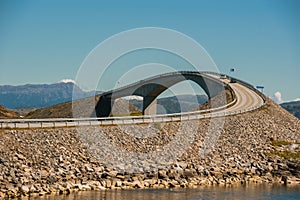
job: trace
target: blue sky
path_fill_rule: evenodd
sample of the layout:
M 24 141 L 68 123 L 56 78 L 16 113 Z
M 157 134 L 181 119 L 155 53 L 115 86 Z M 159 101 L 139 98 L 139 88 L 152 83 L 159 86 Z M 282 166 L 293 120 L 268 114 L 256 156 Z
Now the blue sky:
M 49 1 L 34 1 L 0 0 L 0 85 L 10 84 L 15 85 L 30 83 L 53 83 L 65 79 L 74 79 L 79 68 L 84 59 L 94 47 L 110 36 L 129 29 L 143 27 L 162 27 L 176 30 L 190 36 L 203 46 L 214 60 L 221 72 L 228 73 L 231 66 L 236 69 L 233 75 L 255 85 L 264 85 L 266 94 L 272 97 L 276 91 L 282 95 L 282 99 L 286 101 L 300 98 L 300 19 L 300 1 L 292 0 L 215 1 L 124 1 L 61 1 L 57 0 Z

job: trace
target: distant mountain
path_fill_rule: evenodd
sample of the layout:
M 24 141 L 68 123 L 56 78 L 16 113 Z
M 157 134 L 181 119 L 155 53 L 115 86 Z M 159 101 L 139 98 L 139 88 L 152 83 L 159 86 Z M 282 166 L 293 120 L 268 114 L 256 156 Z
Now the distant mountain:
M 15 113 L 16 112 L 11 111 L 0 105 L 0 119 L 8 119 L 15 118 L 13 119 L 18 118 L 20 117 Z
M 206 102 L 208 99 L 206 95 L 196 95 L 198 96 L 190 95 L 180 95 L 172 97 L 167 97 L 159 99 L 157 101 L 158 104 L 164 107 L 165 111 L 167 114 L 174 113 L 187 112 L 196 110 L 198 107 L 200 105 Z M 158 114 L 163 114 L 165 113 L 160 113 L 159 108 L 158 110 Z
M 157 104 L 163 107 L 164 109 L 165 110 L 161 110 L 159 107 L 157 111 L 158 113 L 156 114 L 163 114 L 168 113 L 166 114 L 175 113 L 186 112 L 195 110 L 199 107 L 198 106 L 206 102 L 208 99 L 206 95 L 196 95 L 198 96 L 190 95 L 179 95 L 177 96 L 161 98 L 157 100 Z M 142 106 L 143 104 L 142 100 L 136 99 L 132 99 L 128 101 L 140 110 L 142 110 Z
M 288 102 L 280 104 L 281 106 L 295 116 L 299 119 L 300 119 L 300 101 L 291 101 L 293 102 Z
M 12 109 L 38 108 L 46 107 L 65 102 L 71 101 L 72 97 L 73 87 L 75 90 L 78 98 L 82 98 L 92 96 L 94 92 L 85 92 L 81 90 L 78 86 L 71 82 L 60 82 L 62 83 L 48 84 L 30 84 L 18 86 L 10 86 L 8 85 L 0 86 L 0 104 L 7 108 Z

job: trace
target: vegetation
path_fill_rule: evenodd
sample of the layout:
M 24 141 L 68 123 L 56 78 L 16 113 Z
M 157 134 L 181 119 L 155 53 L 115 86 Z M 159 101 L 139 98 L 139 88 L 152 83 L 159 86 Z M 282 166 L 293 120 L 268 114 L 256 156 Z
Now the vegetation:
M 273 151 L 270 155 L 276 155 L 281 157 L 285 159 L 293 159 L 300 160 L 300 151 L 291 151 L 286 149 L 284 150 L 280 150 L 282 151 L 277 150 Z M 287 145 L 295 144 L 299 144 L 300 143 L 296 143 L 285 141 L 276 140 L 272 140 L 271 142 L 272 146 L 277 147 L 281 147 Z
M 281 157 L 285 159 L 293 159 L 300 160 L 300 153 L 299 151 L 295 152 L 289 151 L 290 150 L 278 151 L 277 150 L 273 152 L 273 155 L 276 155 Z
M 142 116 L 143 115 L 142 112 L 134 112 L 129 114 L 131 115 L 129 116 Z
M 119 117 L 134 116 L 142 116 L 142 112 L 133 112 L 131 113 L 126 113 L 118 114 L 120 113 L 116 114 L 111 114 L 110 117 Z M 130 119 L 132 118 L 127 118 Z
M 153 124 L 155 128 L 161 131 L 163 126 L 162 125 L 160 122 L 156 122 Z
M 292 142 L 284 141 L 273 140 L 271 143 L 273 145 L 271 146 L 280 147 L 284 145 L 288 145 L 293 144 Z

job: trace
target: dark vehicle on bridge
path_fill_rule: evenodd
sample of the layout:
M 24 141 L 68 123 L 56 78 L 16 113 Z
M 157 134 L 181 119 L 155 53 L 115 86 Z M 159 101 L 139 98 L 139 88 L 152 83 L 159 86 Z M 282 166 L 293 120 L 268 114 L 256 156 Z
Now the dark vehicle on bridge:
M 236 83 L 238 81 L 236 79 L 231 77 L 230 79 L 230 83 Z
M 224 74 L 221 74 L 220 77 L 220 79 L 226 79 L 228 77 Z

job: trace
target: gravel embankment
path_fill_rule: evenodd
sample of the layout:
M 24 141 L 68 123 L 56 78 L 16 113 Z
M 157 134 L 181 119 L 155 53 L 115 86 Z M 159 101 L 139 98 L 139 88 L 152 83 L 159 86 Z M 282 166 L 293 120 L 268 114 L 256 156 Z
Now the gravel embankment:
M 263 182 L 289 184 L 300 184 L 300 174 L 299 146 L 300 138 L 300 121 L 279 106 L 269 100 L 267 105 L 259 110 L 225 118 L 223 129 L 218 135 L 210 124 L 215 123 L 222 123 L 222 119 L 212 121 L 205 119 L 200 121 L 147 124 L 136 126 L 129 125 L 101 127 L 101 134 L 97 127 L 42 129 L 0 130 L 0 197 L 11 197 L 23 195 L 36 195 L 66 193 L 78 190 L 96 190 L 109 189 L 194 187 L 198 185 L 262 183 Z M 206 133 L 211 130 L 212 136 Z M 205 150 L 210 150 L 205 154 Z

